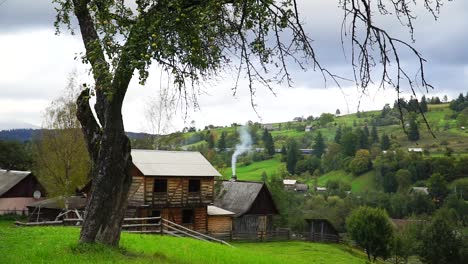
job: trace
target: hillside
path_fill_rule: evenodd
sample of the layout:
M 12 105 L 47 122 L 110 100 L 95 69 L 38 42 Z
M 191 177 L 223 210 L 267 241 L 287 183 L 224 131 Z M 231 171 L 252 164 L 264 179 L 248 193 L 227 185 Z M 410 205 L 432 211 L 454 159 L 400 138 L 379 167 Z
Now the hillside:
M 300 242 L 235 243 L 233 248 L 221 245 L 184 238 L 176 238 L 167 236 L 122 234 L 121 249 L 112 249 L 98 245 L 89 246 L 76 245 L 80 229 L 72 227 L 40 227 L 18 228 L 13 226 L 11 221 L 0 221 L 0 250 L 1 262 L 13 264 L 18 263 L 181 263 L 263 263 L 267 264 L 282 263 L 292 263 L 296 264 L 307 263 L 354 264 L 367 263 L 363 252 L 340 245 Z

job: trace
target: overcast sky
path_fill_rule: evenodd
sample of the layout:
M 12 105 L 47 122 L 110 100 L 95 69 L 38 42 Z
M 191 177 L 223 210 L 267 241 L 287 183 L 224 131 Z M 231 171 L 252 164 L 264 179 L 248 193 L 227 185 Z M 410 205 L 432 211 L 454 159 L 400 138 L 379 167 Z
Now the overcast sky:
M 0 130 L 16 123 L 26 122 L 41 127 L 43 110 L 60 92 L 67 85 L 67 77 L 74 69 L 78 72 L 80 81 L 90 82 L 86 67 L 74 60 L 75 54 L 85 51 L 80 36 L 72 36 L 66 33 L 56 36 L 53 24 L 55 14 L 53 6 L 48 0 L 0 0 L 0 39 Z M 198 97 L 200 109 L 190 109 L 184 119 L 181 113 L 172 120 L 172 130 L 180 129 L 194 120 L 197 128 L 203 128 L 207 124 L 228 125 L 234 122 L 243 123 L 249 120 L 266 123 L 292 120 L 296 116 L 318 115 L 323 112 L 334 112 L 338 107 L 343 113 L 356 111 L 359 100 L 361 110 L 381 109 L 385 103 L 392 103 L 396 98 L 396 93 L 390 89 L 383 91 L 376 88 L 370 90 L 364 97 L 352 83 L 343 82 L 342 90 L 332 86 L 326 87 L 320 74 L 311 70 L 305 72 L 292 65 L 291 70 L 294 79 L 293 88 L 289 88 L 284 85 L 275 85 L 276 96 L 269 91 L 259 87 L 255 99 L 258 115 L 250 107 L 250 97 L 245 81 L 241 82 L 236 96 L 231 92 L 234 82 L 231 73 L 221 73 L 218 78 L 205 85 L 204 92 Z M 450 99 L 462 92 L 468 92 L 468 23 L 466 17 L 468 13 L 468 0 L 455 0 L 444 5 L 437 22 L 424 11 L 420 3 L 415 12 L 418 18 L 415 24 L 416 47 L 427 60 L 426 69 L 426 78 L 436 87 L 428 96 L 447 94 Z M 340 42 L 340 26 L 342 13 L 337 7 L 337 0 L 300 0 L 300 14 L 305 23 L 305 29 L 313 40 L 314 47 L 322 64 L 333 72 L 351 78 L 349 58 L 344 55 Z M 160 86 L 160 72 L 154 68 L 146 86 L 139 86 L 136 76 L 130 85 L 123 109 L 124 120 L 127 131 L 150 131 L 144 116 L 144 107 L 149 98 L 155 95 Z M 384 19 L 380 22 L 392 33 L 404 39 L 409 40 L 408 30 L 392 19 Z M 403 52 L 402 62 L 409 68 L 414 68 L 417 62 L 408 52 Z

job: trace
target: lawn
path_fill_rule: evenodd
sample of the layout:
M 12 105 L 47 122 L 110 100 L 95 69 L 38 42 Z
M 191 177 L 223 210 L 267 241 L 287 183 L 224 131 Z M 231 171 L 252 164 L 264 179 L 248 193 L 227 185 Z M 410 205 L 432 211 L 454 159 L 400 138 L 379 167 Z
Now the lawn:
M 100 245 L 85 246 L 77 245 L 79 229 L 74 227 L 14 227 L 11 221 L 0 221 L 0 263 L 88 263 L 223 263 L 291 263 L 298 264 L 302 263 L 341 264 L 366 263 L 364 254 L 356 249 L 351 249 L 341 245 L 298 242 L 235 243 L 233 248 L 221 245 L 184 238 L 176 238 L 167 236 L 149 235 L 123 234 L 121 241 L 121 248 L 113 249 Z

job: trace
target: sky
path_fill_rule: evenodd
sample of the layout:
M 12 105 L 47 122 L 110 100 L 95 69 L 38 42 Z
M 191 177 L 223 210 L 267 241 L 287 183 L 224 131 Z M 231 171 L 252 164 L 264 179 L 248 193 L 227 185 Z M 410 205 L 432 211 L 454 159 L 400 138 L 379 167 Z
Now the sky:
M 53 24 L 55 16 L 54 6 L 47 0 L 0 0 L 0 129 L 26 126 L 40 127 L 45 108 L 66 88 L 69 73 L 76 71 L 80 82 L 92 82 L 86 66 L 73 58 L 84 49 L 78 29 L 75 36 L 64 32 L 57 37 Z M 168 132 L 180 130 L 194 121 L 196 128 L 202 128 L 207 125 L 227 125 L 249 121 L 265 123 L 290 121 L 295 117 L 317 116 L 324 112 L 334 113 L 339 108 L 342 114 L 368 110 L 381 109 L 385 103 L 393 103 L 398 95 L 390 88 L 383 90 L 373 85 L 365 95 L 351 82 L 342 81 L 340 88 L 324 82 L 321 75 L 311 69 L 304 71 L 292 64 L 289 68 L 293 79 L 292 87 L 282 84 L 274 84 L 274 93 L 259 86 L 255 97 L 256 111 L 251 107 L 250 95 L 245 78 L 241 80 L 237 92 L 233 96 L 234 77 L 232 72 L 221 72 L 215 79 L 203 84 L 198 99 L 199 107 L 183 111 L 177 106 L 177 113 L 171 120 Z M 465 16 L 468 12 L 468 1 L 456 0 L 445 3 L 437 21 L 423 9 L 422 0 L 418 0 L 414 12 L 417 17 L 415 24 L 415 46 L 427 61 L 426 78 L 436 88 L 427 94 L 420 88 L 418 97 L 424 94 L 429 97 L 448 95 L 449 99 L 468 91 L 468 21 Z M 338 0 L 299 0 L 298 4 L 305 31 L 313 40 L 313 46 L 322 65 L 334 73 L 352 78 L 348 47 L 349 40 L 345 39 L 345 49 L 340 45 L 342 12 L 338 7 Z M 158 68 L 153 67 L 146 86 L 140 86 L 136 75 L 132 80 L 122 109 L 126 131 L 151 133 L 151 127 L 145 116 L 145 108 L 159 91 L 161 74 Z M 395 36 L 410 41 L 408 29 L 391 17 L 381 18 L 377 17 L 377 22 Z M 402 50 L 402 62 L 409 69 L 414 69 L 417 62 L 410 53 Z

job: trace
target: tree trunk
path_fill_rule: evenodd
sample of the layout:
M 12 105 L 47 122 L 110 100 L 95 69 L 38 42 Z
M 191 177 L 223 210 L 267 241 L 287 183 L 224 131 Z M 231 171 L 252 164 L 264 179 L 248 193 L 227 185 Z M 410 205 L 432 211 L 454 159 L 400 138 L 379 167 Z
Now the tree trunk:
M 89 96 L 89 89 L 82 92 L 77 101 L 78 108 L 77 115 L 82 125 L 82 129 L 85 135 L 89 153 L 93 164 L 92 167 L 93 172 L 91 193 L 86 208 L 83 225 L 80 236 L 80 243 L 87 243 L 99 242 L 116 247 L 119 243 L 121 227 L 127 205 L 127 198 L 132 179 L 130 172 L 132 161 L 130 153 L 131 149 L 129 140 L 124 131 L 122 117 L 120 111 L 121 107 L 115 107 L 111 101 L 106 104 L 105 121 L 103 128 L 99 127 L 91 111 L 88 100 Z

